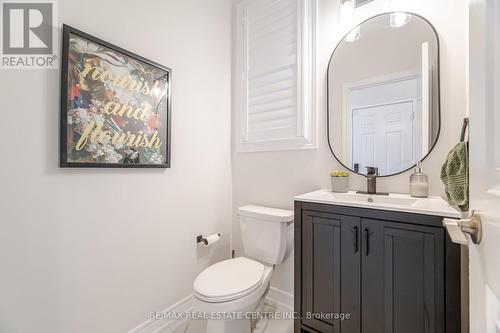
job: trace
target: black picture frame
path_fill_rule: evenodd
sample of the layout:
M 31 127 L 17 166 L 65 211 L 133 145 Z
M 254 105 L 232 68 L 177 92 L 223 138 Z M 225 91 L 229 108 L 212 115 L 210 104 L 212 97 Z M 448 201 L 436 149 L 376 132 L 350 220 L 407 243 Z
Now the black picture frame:
M 61 80 L 60 113 L 59 167 L 63 168 L 171 168 L 171 130 L 172 96 L 171 92 L 172 80 L 172 70 L 165 66 L 159 64 L 127 50 L 65 24 L 63 24 Z M 72 35 L 104 47 L 112 51 L 123 55 L 136 61 L 150 66 L 165 72 L 167 77 L 166 94 L 162 99 L 167 98 L 163 103 L 166 107 L 164 143 L 165 151 L 164 162 L 156 164 L 150 163 L 118 163 L 86 162 L 76 162 L 68 161 L 68 97 L 69 89 L 68 84 L 70 41 Z

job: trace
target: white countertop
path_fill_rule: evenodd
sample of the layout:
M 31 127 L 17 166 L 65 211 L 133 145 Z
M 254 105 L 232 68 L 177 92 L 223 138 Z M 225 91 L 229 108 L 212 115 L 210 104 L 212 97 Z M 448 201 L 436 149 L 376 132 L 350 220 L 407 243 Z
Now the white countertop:
M 405 194 L 391 194 L 387 196 L 361 194 L 357 194 L 353 191 L 346 193 L 335 193 L 329 190 L 319 190 L 294 197 L 294 201 L 300 201 L 354 207 L 403 212 L 460 219 L 462 216 L 458 210 L 451 206 L 442 198 L 438 196 L 431 196 L 427 198 L 413 198 L 409 195 Z

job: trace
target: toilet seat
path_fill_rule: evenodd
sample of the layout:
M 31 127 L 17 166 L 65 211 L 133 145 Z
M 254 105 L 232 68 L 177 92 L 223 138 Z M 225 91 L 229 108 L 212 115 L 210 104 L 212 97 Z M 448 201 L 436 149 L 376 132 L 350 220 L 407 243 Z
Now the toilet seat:
M 209 267 L 199 274 L 193 285 L 195 296 L 201 300 L 214 303 L 221 302 L 227 302 L 241 298 L 250 294 L 259 288 L 262 283 L 265 269 L 265 266 L 258 262 L 244 257 L 239 257 L 232 259 L 226 260 L 215 264 Z

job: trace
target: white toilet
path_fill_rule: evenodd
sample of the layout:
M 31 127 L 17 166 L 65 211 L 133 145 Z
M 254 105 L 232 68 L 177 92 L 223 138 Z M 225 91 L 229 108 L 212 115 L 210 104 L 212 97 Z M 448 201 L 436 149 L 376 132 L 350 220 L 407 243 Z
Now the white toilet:
M 287 244 L 287 225 L 293 221 L 293 211 L 257 206 L 245 206 L 238 209 L 238 214 L 240 221 L 243 244 L 246 256 L 226 260 L 212 265 L 199 274 L 193 284 L 195 310 L 208 315 L 207 333 L 250 333 L 252 329 L 252 322 L 249 316 L 249 312 L 253 312 L 261 305 L 269 286 L 274 265 L 280 264 L 285 256 Z

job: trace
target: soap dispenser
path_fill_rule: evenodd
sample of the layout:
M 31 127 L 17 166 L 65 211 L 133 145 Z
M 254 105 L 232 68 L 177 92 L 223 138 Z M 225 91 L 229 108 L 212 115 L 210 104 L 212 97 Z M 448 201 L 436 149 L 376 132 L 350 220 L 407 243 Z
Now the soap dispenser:
M 429 191 L 428 176 L 422 172 L 422 168 L 420 160 L 418 161 L 414 173 L 410 177 L 410 195 L 413 197 L 423 198 L 427 198 Z

